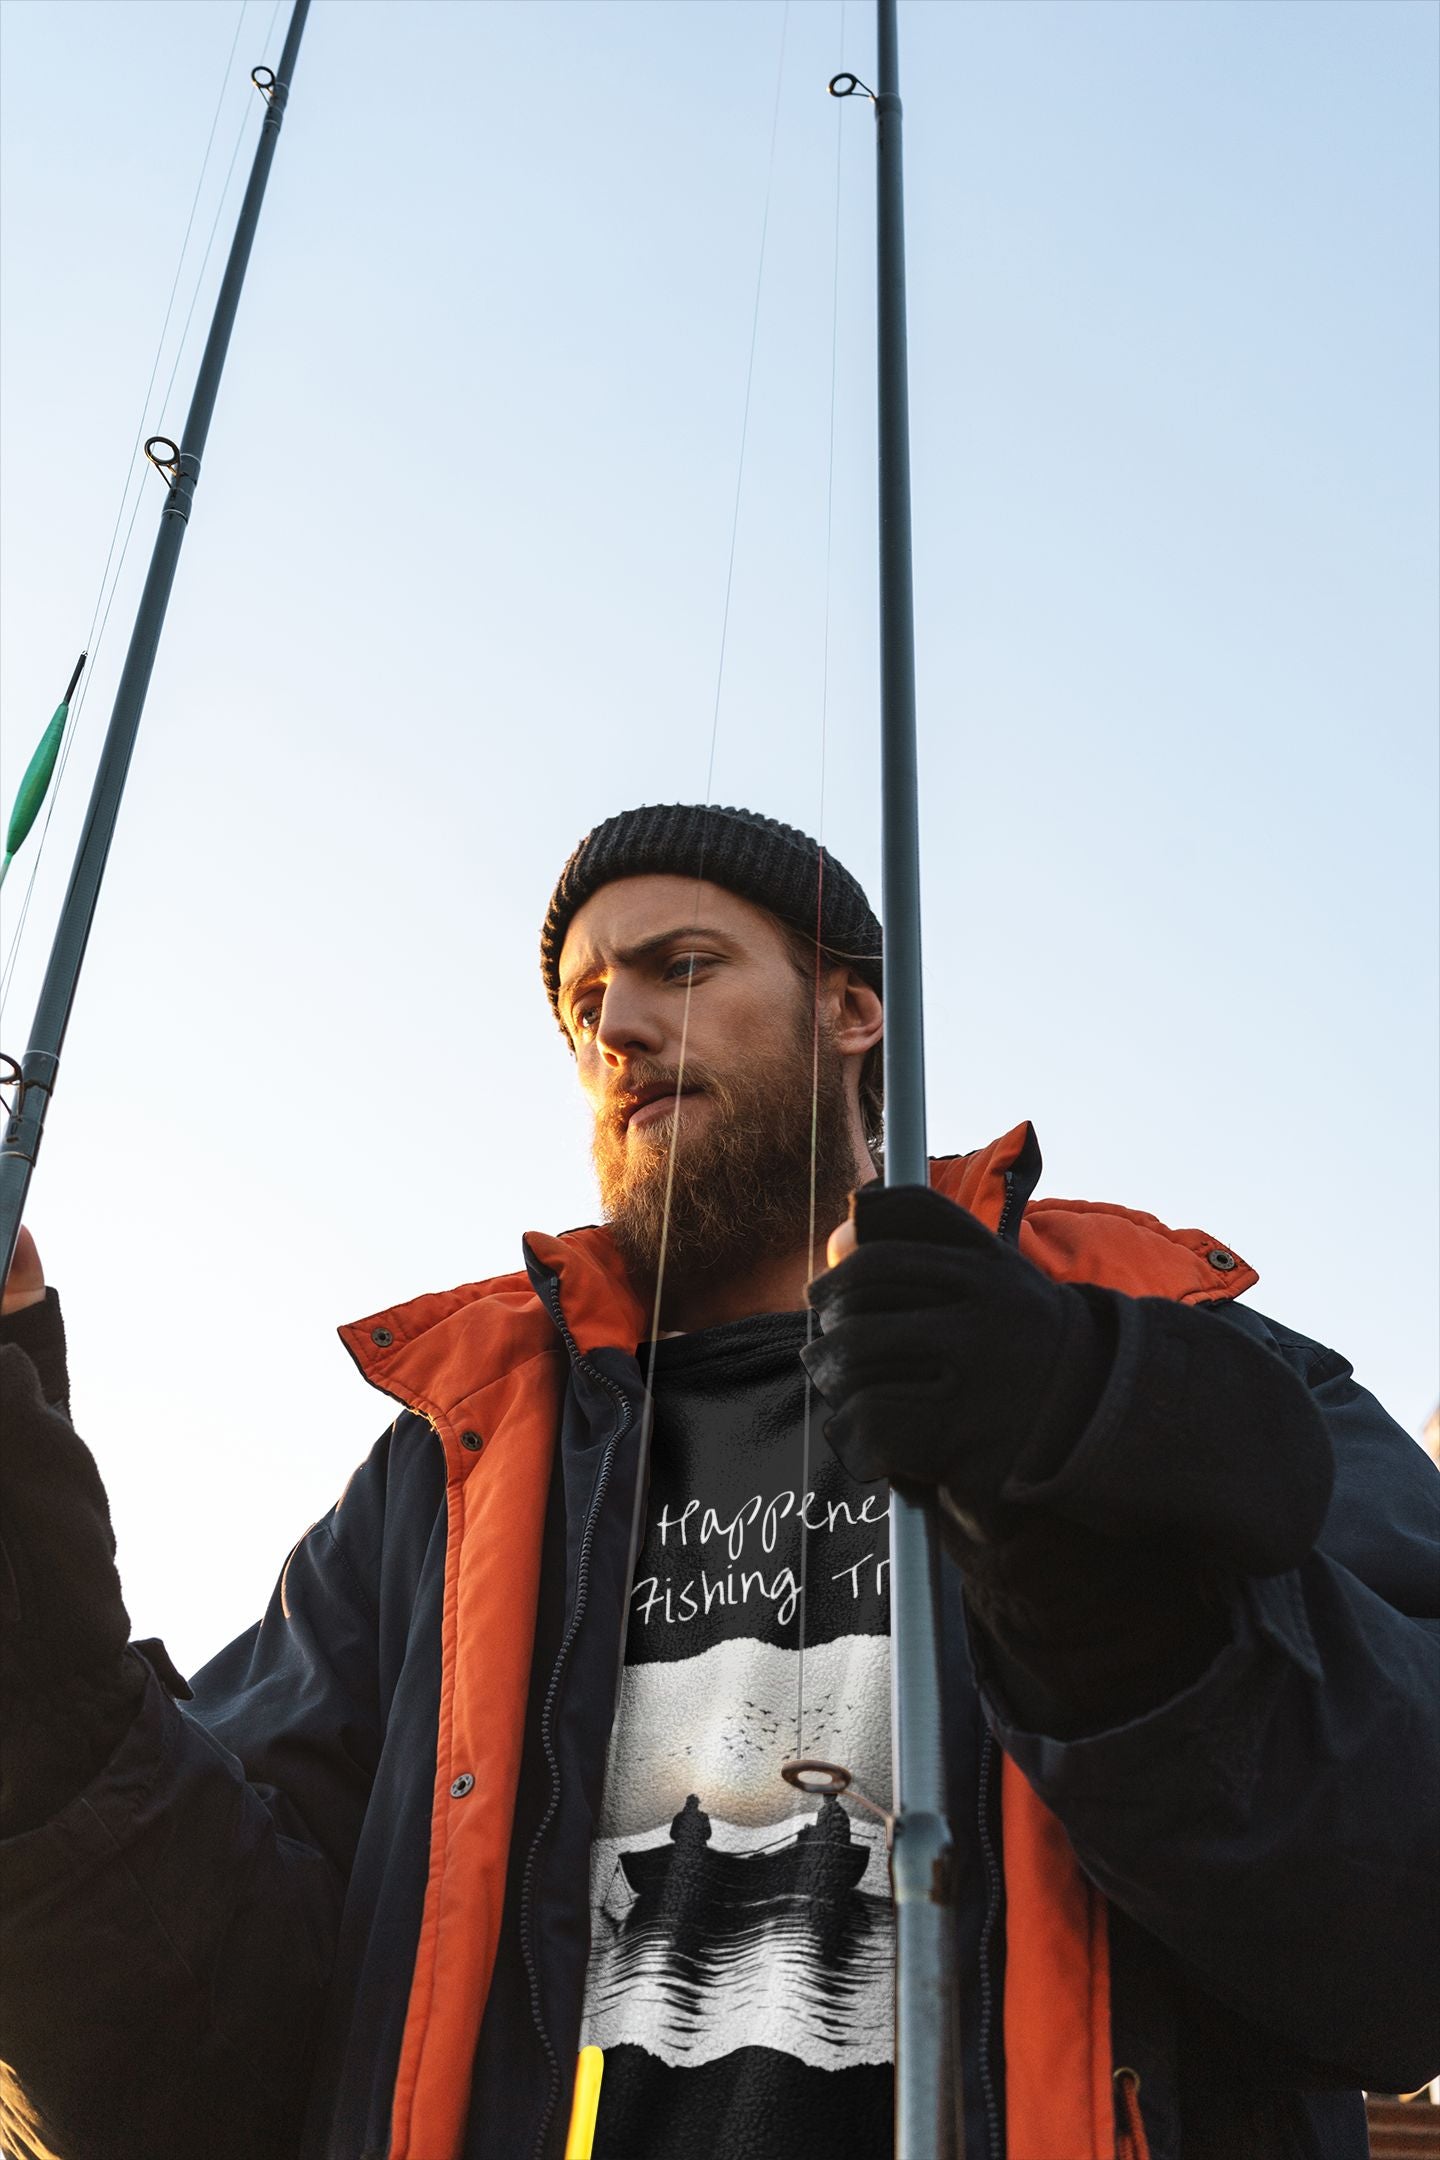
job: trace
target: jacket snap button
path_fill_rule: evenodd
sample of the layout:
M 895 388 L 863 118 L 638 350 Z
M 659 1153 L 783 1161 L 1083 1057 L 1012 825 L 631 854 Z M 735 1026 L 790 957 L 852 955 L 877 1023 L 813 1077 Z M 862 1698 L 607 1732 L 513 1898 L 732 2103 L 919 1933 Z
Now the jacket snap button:
M 1235 1256 L 1224 1249 L 1217 1248 L 1211 1250 L 1207 1256 L 1210 1264 L 1217 1269 L 1223 1271 L 1233 1270 L 1237 1264 Z
M 484 1444 L 483 1438 L 478 1432 L 466 1430 L 460 1434 L 460 1443 L 462 1447 L 472 1452 L 478 1452 L 482 1449 Z
M 377 1327 L 371 1331 L 372 1342 L 379 1347 L 388 1347 L 394 1342 L 393 1332 L 383 1327 Z
M 472 1774 L 464 1773 L 455 1779 L 449 1788 L 451 1797 L 458 1799 L 465 1797 L 473 1788 L 475 1780 Z

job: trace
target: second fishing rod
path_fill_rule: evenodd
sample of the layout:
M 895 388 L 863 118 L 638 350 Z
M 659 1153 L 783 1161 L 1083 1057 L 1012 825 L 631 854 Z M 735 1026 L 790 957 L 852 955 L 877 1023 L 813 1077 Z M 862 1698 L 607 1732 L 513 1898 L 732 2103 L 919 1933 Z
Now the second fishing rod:
M 191 514 L 205 448 L 310 2 L 295 0 L 277 68 L 256 67 L 251 76 L 267 107 L 180 441 L 152 437 L 145 450 L 169 484 L 67 891 L 32 1022 L 30 1038 L 14 1084 L 15 1098 L 0 1146 L 0 1282 L 8 1275 L 44 1126 L 181 550 Z
M 884 1052 L 886 1120 L 885 1183 L 928 1186 L 923 1013 L 902 116 L 899 82 L 897 0 L 877 0 L 876 177 L 882 824 L 886 1021 Z M 894 1811 L 891 1875 L 896 1905 L 896 2160 L 963 2160 L 953 1868 L 944 1765 L 939 1605 L 939 1554 L 933 1507 L 891 1490 L 891 1607 Z

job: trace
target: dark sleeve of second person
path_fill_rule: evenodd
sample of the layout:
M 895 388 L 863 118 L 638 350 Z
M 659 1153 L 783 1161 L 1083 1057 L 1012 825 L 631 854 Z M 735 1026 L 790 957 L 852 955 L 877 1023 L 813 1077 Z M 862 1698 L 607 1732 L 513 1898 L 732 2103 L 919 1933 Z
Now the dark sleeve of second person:
M 379 1748 L 381 1715 L 371 1579 L 384 1532 L 389 1435 L 352 1479 L 344 1506 L 314 1526 L 295 1548 L 266 1618 L 199 1678 L 193 1706 L 157 1645 L 146 1659 L 138 1714 L 90 1783 L 47 1821 L 0 1841 L 0 1890 L 6 1916 L 0 1999 L 9 2107 L 34 2115 L 53 2150 L 123 2160 L 251 2160 L 259 2153 L 281 2160 L 297 2151 L 347 1878 Z M 204 1540 L 223 1535 L 223 1526 L 196 1520 L 177 1496 L 175 1534 Z

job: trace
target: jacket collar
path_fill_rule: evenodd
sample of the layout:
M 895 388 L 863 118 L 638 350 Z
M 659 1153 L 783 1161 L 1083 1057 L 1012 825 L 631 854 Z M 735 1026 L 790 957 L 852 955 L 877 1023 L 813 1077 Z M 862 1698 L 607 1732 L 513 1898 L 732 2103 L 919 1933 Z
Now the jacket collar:
M 368 1382 L 428 1420 L 448 1440 L 465 1427 L 467 1413 L 494 1382 L 534 1358 L 564 1356 L 564 1345 L 533 1277 L 556 1279 L 565 1328 L 579 1356 L 604 1347 L 631 1347 L 643 1339 L 650 1317 L 606 1229 L 592 1225 L 556 1236 L 531 1231 L 524 1239 L 527 1268 L 408 1301 L 341 1328 L 340 1337 Z M 931 1183 L 993 1231 L 1017 1239 L 1021 1250 L 1053 1278 L 1194 1303 L 1223 1301 L 1253 1286 L 1259 1276 L 1232 1252 L 1200 1229 L 1171 1230 L 1150 1214 L 1104 1203 L 1047 1199 L 1028 1204 L 1042 1165 L 1038 1143 L 1028 1120 L 984 1148 L 931 1161 Z

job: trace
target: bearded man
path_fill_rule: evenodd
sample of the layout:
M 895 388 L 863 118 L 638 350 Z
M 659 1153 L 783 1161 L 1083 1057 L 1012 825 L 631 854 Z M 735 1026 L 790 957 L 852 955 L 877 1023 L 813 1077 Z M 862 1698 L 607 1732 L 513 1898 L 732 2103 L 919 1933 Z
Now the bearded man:
M 1435 1471 L 1331 1352 L 1235 1301 L 1257 1278 L 1225 1245 L 1124 1208 L 1032 1199 L 1040 1158 L 1030 1128 L 933 1166 L 930 1189 L 880 1187 L 881 932 L 858 884 L 799 832 L 747 811 L 667 805 L 622 813 L 589 833 L 562 872 L 543 927 L 542 974 L 593 1113 L 604 1227 L 526 1239 L 519 1272 L 411 1301 L 341 1331 L 351 1355 L 400 1412 L 335 1507 L 293 1550 L 266 1616 L 186 1685 L 157 1643 L 130 1646 L 99 1472 L 68 1423 L 57 1303 L 22 1266 L 7 1301 L 0 1846 L 8 1913 L 3 2011 L 11 2146 L 87 2160 L 561 2160 L 578 2045 L 605 2051 L 594 2153 L 606 2160 L 883 2159 L 891 2150 L 891 1927 L 881 1818 L 888 1801 L 887 1481 L 932 1494 L 947 1543 L 942 1629 L 968 2160 L 1361 2160 L 1364 2085 L 1406 2090 L 1431 2071 L 1440 1942 L 1424 1887 L 1435 1849 Z M 796 1794 L 778 1772 L 797 1753 L 843 1761 L 874 1809 Z

